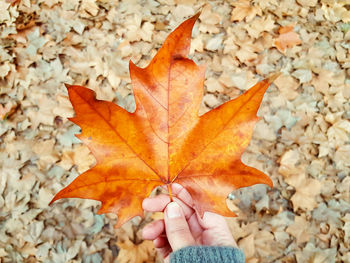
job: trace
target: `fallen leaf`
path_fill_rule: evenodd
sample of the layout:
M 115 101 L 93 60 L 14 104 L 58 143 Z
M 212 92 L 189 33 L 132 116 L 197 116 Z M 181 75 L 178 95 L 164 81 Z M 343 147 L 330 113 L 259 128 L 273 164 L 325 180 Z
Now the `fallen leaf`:
M 282 52 L 284 52 L 286 48 L 290 48 L 296 45 L 298 45 L 302 43 L 298 34 L 294 31 L 293 32 L 294 28 L 293 24 L 288 26 L 282 27 L 279 29 L 279 33 L 280 35 L 276 38 L 274 43 L 278 50 Z
M 235 1 L 230 4 L 234 6 L 234 7 L 231 13 L 231 21 L 241 21 L 246 18 L 246 22 L 250 22 L 256 15 L 262 16 L 262 10 L 257 6 L 251 3 L 253 2 L 249 0 L 238 0 L 240 1 Z
M 16 27 L 17 31 L 20 31 L 32 28 L 36 23 L 38 20 L 38 15 L 35 13 L 32 13 L 28 14 L 21 14 L 17 19 L 16 23 Z M 13 5 L 19 2 L 20 1 L 15 1 L 11 4 Z
M 235 215 L 226 207 L 226 197 L 234 189 L 259 184 L 266 184 L 272 187 L 272 181 L 263 172 L 242 163 L 240 159 L 244 150 L 248 145 L 253 132 L 254 125 L 259 119 L 256 114 L 266 90 L 275 77 L 261 81 L 239 97 L 224 104 L 199 117 L 198 112 L 202 99 L 205 67 L 196 65 L 192 60 L 186 58 L 190 49 L 191 30 L 199 14 L 184 22 L 168 37 L 157 54 L 146 68 L 138 68 L 131 61 L 129 66 L 137 110 L 131 113 L 113 103 L 96 99 L 94 92 L 84 87 L 67 85 L 69 96 L 76 113 L 70 120 L 82 128 L 82 133 L 76 136 L 90 149 L 97 161 L 97 165 L 79 176 L 68 186 L 57 193 L 50 204 L 59 199 L 71 197 L 92 199 L 101 201 L 102 205 L 98 213 L 118 213 L 118 226 L 135 216 L 142 216 L 143 212 L 141 205 L 143 199 L 148 196 L 156 186 L 166 185 L 170 191 L 170 185 L 175 182 L 185 187 L 193 197 L 195 207 L 202 216 L 205 210 L 219 213 L 224 216 Z
M 312 7 L 316 6 L 316 5 L 318 1 L 316 0 L 297 0 L 297 1 L 301 6 L 305 6 Z
M 4 120 L 10 116 L 16 111 L 17 105 L 17 104 L 13 102 L 9 102 L 4 106 L 0 104 L 0 120 Z
M 298 82 L 291 76 L 287 75 L 282 75 L 274 81 L 274 84 L 277 86 L 281 93 L 286 99 L 291 100 L 295 99 L 299 94 L 296 90 L 299 86 Z
M 154 246 L 152 241 L 146 240 L 143 241 L 139 244 L 135 244 L 128 239 L 124 240 L 126 241 L 119 242 L 118 240 L 117 244 L 120 249 L 120 251 L 117 258 L 117 262 L 124 263 L 133 262 L 135 263 L 154 262 L 155 259 Z
M 296 238 L 297 245 L 298 244 L 305 242 L 308 242 L 310 238 L 310 227 L 307 220 L 304 216 L 295 216 L 294 223 L 287 227 L 286 232 Z
M 13 6 L 20 3 L 21 0 L 7 0 L 4 2 L 8 3 L 12 4 L 10 5 Z
M 307 210 L 313 210 L 317 206 L 316 197 L 320 194 L 321 190 L 321 183 L 317 180 L 311 178 L 307 178 L 305 174 L 302 172 L 296 175 L 293 175 L 285 179 L 288 184 L 294 187 L 296 191 L 291 198 L 293 205 L 294 211 L 296 211 L 300 208 Z
M 240 239 L 239 244 L 238 242 L 240 248 L 244 251 L 244 254 L 247 260 L 249 260 L 254 257 L 255 253 L 254 235 L 254 234 L 247 235 L 249 236 Z
M 96 0 L 83 0 L 82 2 L 81 9 L 83 18 L 84 17 L 96 16 L 98 14 L 99 8 L 95 1 Z

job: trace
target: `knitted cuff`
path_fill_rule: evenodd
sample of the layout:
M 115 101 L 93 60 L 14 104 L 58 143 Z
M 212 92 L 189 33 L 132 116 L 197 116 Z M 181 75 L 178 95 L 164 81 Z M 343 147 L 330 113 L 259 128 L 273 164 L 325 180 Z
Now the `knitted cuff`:
M 191 247 L 186 247 L 174 252 L 170 256 L 170 263 L 211 263 L 217 262 L 228 263 L 244 263 L 245 261 L 244 253 L 240 249 L 232 247 L 226 247 L 204 246 L 189 246 Z

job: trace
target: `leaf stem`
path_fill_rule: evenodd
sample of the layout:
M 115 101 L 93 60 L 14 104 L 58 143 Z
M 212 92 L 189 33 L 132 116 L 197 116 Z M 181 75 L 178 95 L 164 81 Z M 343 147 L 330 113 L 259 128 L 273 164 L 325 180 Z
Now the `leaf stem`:
M 170 198 L 171 202 L 173 202 L 173 198 L 171 188 L 171 184 L 169 184 L 167 185 Z

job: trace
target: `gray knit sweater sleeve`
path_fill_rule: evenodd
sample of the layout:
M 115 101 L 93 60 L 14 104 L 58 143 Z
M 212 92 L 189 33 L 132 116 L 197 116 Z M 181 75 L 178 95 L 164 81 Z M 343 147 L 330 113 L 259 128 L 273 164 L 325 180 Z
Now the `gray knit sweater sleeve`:
M 216 262 L 227 263 L 245 263 L 245 258 L 243 253 L 241 249 L 230 247 L 226 247 L 204 246 L 189 246 L 172 253 L 170 256 L 170 263 L 212 263 Z

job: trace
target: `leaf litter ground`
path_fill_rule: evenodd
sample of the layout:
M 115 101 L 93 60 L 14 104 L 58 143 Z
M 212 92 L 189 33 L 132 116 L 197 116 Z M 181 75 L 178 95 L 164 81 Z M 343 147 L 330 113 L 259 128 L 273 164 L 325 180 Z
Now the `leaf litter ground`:
M 149 215 L 142 221 L 136 219 L 117 230 L 112 229 L 117 219 L 113 214 L 97 215 L 98 202 L 78 199 L 67 200 L 52 207 L 47 206 L 56 192 L 94 164 L 94 159 L 87 148 L 72 136 L 80 130 L 66 119 L 74 115 L 63 83 L 79 84 L 95 90 L 98 98 L 115 102 L 131 111 L 135 108 L 127 69 L 129 60 L 142 67 L 147 65 L 171 30 L 201 9 L 202 13 L 194 29 L 190 54 L 197 64 L 207 63 L 204 98 L 201 109 L 203 113 L 238 95 L 274 71 L 285 73 L 269 88 L 259 112 L 262 118 L 256 126 L 251 143 L 242 158 L 245 163 L 265 172 L 274 180 L 274 189 L 269 189 L 260 185 L 234 192 L 236 198 L 228 203 L 235 212 L 239 206 L 239 217 L 228 220 L 240 247 L 244 249 L 248 262 L 350 262 L 350 165 L 348 157 L 350 153 L 350 94 L 349 11 L 345 1 L 267 1 L 211 1 L 207 4 L 200 1 L 145 1 L 123 2 L 99 0 L 67 1 L 53 0 L 43 1 L 0 1 L 0 115 L 2 120 L 0 126 L 1 145 L 0 152 L 0 262 L 150 262 L 157 260 L 151 243 L 141 241 L 140 230 L 145 223 L 162 215 Z M 291 42 L 283 49 L 277 44 L 290 38 Z M 280 28 L 294 26 L 289 36 Z

